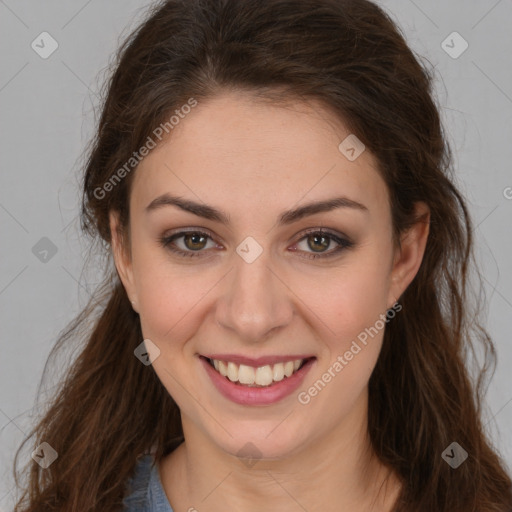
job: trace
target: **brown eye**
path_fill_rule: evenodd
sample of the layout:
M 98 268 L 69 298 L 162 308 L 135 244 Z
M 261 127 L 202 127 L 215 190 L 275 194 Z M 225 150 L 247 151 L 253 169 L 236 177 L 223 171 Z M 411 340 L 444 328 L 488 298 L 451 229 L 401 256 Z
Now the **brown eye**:
M 327 258 L 338 255 L 342 251 L 350 248 L 354 246 L 354 243 L 342 235 L 321 229 L 317 229 L 306 233 L 295 245 L 297 249 L 299 249 L 298 253 L 302 253 L 301 257 L 308 259 L 323 258 Z
M 174 253 L 180 256 L 192 257 L 203 256 L 210 252 L 206 249 L 215 248 L 216 245 L 211 235 L 208 233 L 200 231 L 193 231 L 191 230 L 178 232 L 169 236 L 165 236 L 159 239 L 160 244 L 165 248 Z M 207 246 L 210 241 L 211 245 Z
M 206 242 L 208 237 L 204 236 L 200 233 L 191 233 L 183 236 L 184 243 L 187 249 L 194 250 L 201 250 L 206 246 Z
M 307 237 L 308 241 L 308 247 L 312 249 L 313 251 L 318 252 L 322 252 L 329 247 L 330 243 L 330 237 L 322 235 L 314 234 Z

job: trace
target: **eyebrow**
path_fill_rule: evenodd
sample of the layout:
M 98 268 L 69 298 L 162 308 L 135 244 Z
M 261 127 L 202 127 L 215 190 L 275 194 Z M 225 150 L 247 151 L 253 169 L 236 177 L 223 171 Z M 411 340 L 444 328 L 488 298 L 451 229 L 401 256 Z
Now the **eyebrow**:
M 166 206 L 175 206 L 185 211 L 209 220 L 219 222 L 226 225 L 230 225 L 230 216 L 224 212 L 211 206 L 168 194 L 166 193 L 152 200 L 145 209 L 146 213 L 151 212 Z M 319 213 L 331 211 L 340 208 L 349 208 L 368 213 L 368 208 L 360 203 L 345 197 L 338 197 L 330 199 L 316 202 L 312 202 L 294 209 L 283 212 L 279 217 L 278 225 L 287 225 L 297 221 L 305 217 Z

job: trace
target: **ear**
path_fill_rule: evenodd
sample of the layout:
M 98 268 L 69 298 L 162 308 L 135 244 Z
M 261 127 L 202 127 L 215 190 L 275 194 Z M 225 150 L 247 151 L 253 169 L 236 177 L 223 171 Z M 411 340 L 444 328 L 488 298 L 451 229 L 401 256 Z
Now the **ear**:
M 137 299 L 136 288 L 134 282 L 131 258 L 129 247 L 127 247 L 127 241 L 125 236 L 123 236 L 119 219 L 119 213 L 115 211 L 111 211 L 109 215 L 109 221 L 111 236 L 111 247 L 115 265 L 120 279 L 131 302 L 134 310 L 138 312 L 137 305 Z
M 418 221 L 400 236 L 400 247 L 396 248 L 391 277 L 390 295 L 388 298 L 388 303 L 394 304 L 398 298 L 403 294 L 416 275 L 422 262 L 429 232 L 430 220 L 430 210 L 427 204 L 423 202 L 418 202 L 415 206 L 415 214 Z

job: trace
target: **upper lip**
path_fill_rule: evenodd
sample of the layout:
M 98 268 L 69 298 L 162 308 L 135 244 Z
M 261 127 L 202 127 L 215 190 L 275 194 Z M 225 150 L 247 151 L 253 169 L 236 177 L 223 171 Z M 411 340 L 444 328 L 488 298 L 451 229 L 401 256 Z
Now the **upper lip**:
M 251 358 L 243 355 L 233 354 L 202 354 L 202 356 L 206 358 L 230 362 L 240 365 L 241 364 L 248 366 L 257 367 L 291 361 L 307 359 L 314 357 L 310 354 L 283 355 L 267 356 L 263 356 L 256 358 Z

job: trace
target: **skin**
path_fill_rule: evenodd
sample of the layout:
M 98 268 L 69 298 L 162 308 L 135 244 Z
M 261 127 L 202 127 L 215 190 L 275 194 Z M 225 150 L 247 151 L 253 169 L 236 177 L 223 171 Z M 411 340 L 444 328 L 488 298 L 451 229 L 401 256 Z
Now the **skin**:
M 139 313 L 144 339 L 149 338 L 161 351 L 152 367 L 181 410 L 185 442 L 163 460 L 159 468 L 163 487 L 175 511 L 217 512 L 223 510 L 268 511 L 390 510 L 400 486 L 396 477 L 375 458 L 367 433 L 368 382 L 381 348 L 384 328 L 306 405 L 299 403 L 297 393 L 309 389 L 365 329 L 374 325 L 414 279 L 421 262 L 428 234 L 429 207 L 419 202 L 416 210 L 426 217 L 402 236 L 400 251 L 393 243 L 388 189 L 378 172 L 376 160 L 367 149 L 352 163 L 337 148 L 350 133 L 339 120 L 317 103 L 298 102 L 283 106 L 260 101 L 249 93 L 226 92 L 196 106 L 171 132 L 171 136 L 157 147 L 140 164 L 134 177 L 130 201 L 129 237 L 119 236 L 117 214 L 111 213 L 112 245 L 116 267 L 135 310 Z M 242 406 L 225 399 L 212 384 L 197 355 L 214 352 L 242 354 L 246 356 L 312 354 L 317 358 L 299 390 L 274 405 Z M 157 242 L 160 237 L 185 228 L 207 229 L 213 236 L 202 248 L 203 257 L 179 257 Z M 229 226 L 166 205 L 147 214 L 145 207 L 164 192 L 207 204 L 224 211 L 232 219 Z M 276 225 L 281 212 L 310 202 L 344 196 L 365 205 L 367 212 L 347 207 L 318 213 L 284 226 Z M 307 259 L 322 251 L 303 231 L 322 227 L 350 238 L 355 244 L 330 258 Z M 236 253 L 236 247 L 249 235 L 264 249 L 261 255 L 250 265 Z M 260 453 L 252 466 L 236 455 L 250 441 Z M 181 237 L 174 244 L 192 253 L 196 243 Z M 323 253 L 332 252 L 338 245 L 332 238 Z

